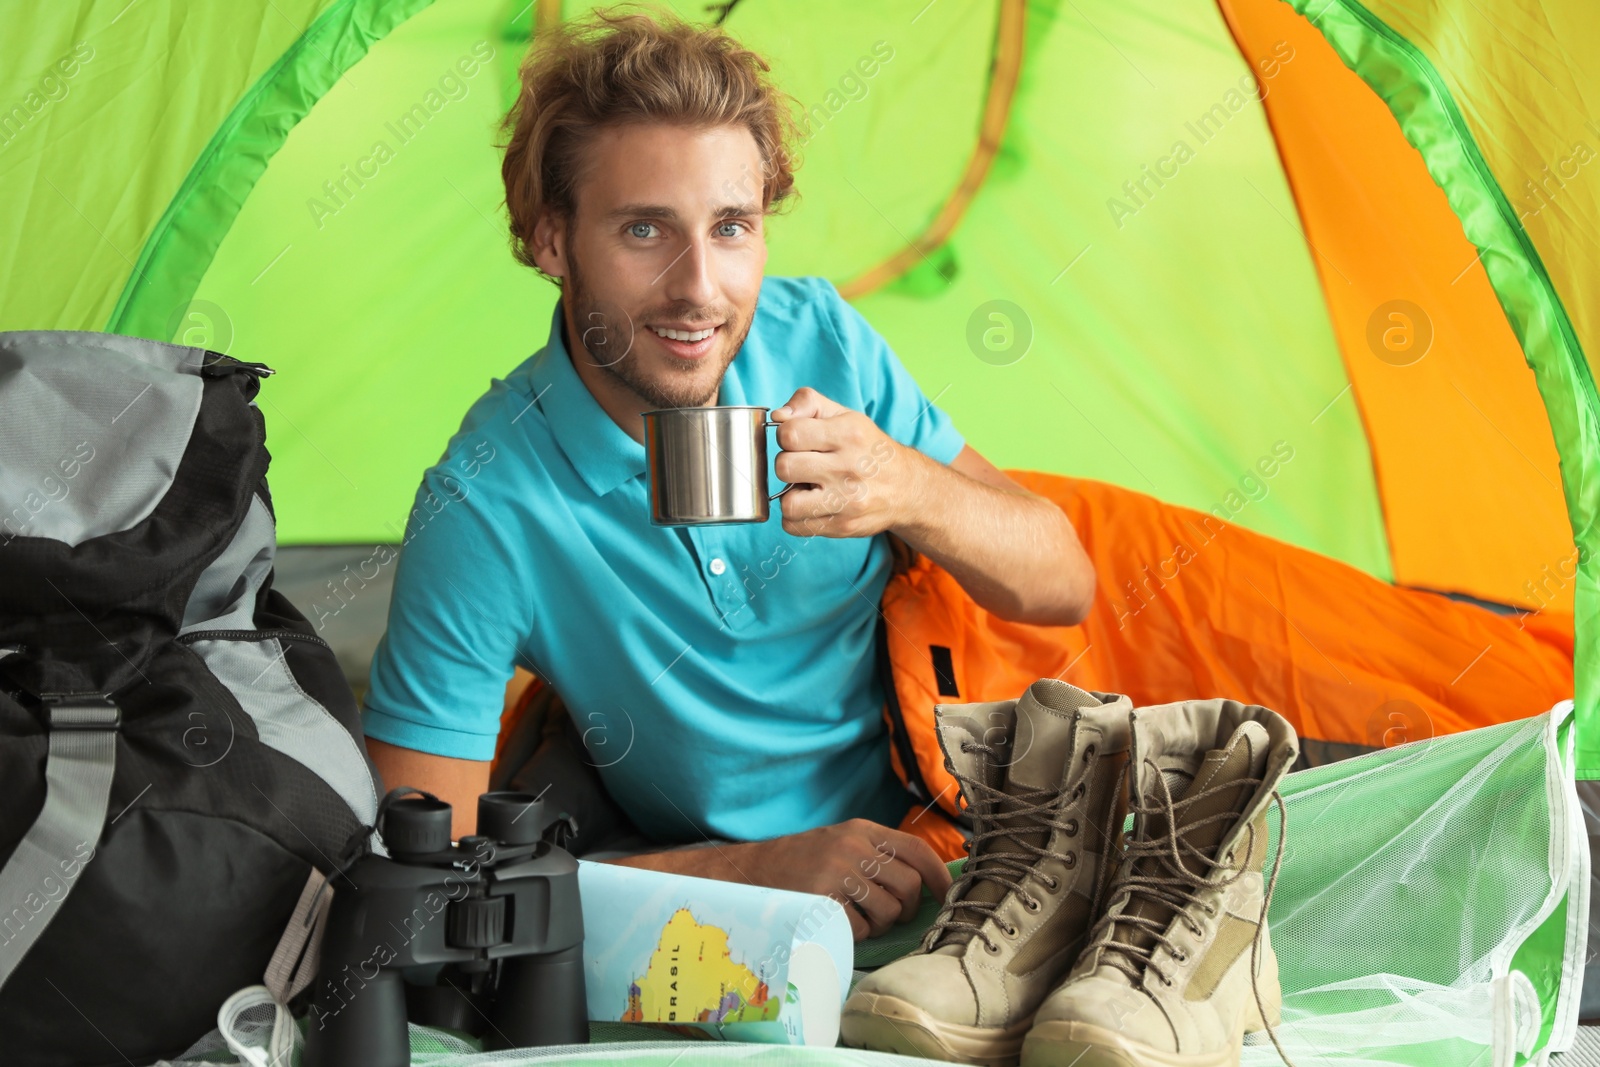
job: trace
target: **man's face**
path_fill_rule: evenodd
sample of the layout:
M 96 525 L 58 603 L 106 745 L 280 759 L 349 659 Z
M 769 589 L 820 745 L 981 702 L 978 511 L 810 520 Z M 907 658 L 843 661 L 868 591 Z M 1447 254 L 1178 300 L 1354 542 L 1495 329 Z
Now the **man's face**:
M 652 408 L 698 406 L 715 402 L 723 374 L 743 344 L 753 318 L 766 259 L 761 204 L 761 158 L 752 134 L 741 126 L 702 128 L 634 124 L 602 130 L 585 147 L 577 184 L 575 217 L 550 250 L 546 272 L 563 276 L 563 298 L 571 319 L 573 357 L 583 378 L 590 367 L 600 370 L 599 381 L 621 386 Z

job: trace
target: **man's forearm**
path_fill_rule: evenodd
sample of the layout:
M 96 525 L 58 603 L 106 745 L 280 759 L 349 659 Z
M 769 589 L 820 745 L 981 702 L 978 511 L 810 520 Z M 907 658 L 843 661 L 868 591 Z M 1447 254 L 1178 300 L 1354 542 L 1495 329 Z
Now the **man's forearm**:
M 754 884 L 745 869 L 753 865 L 754 859 L 753 847 L 756 843 L 747 842 L 712 845 L 687 849 L 678 849 L 624 856 L 598 861 L 612 864 L 739 883 Z
M 907 513 L 890 530 L 949 572 L 981 607 L 1007 620 L 1048 625 L 1075 625 L 1087 615 L 1095 589 L 1095 572 L 1068 517 L 1051 501 L 1016 487 L 1009 489 L 979 481 L 911 449 L 904 450 L 911 471 L 906 477 Z
M 369 737 L 365 740 L 369 754 L 382 780 L 380 793 L 404 785 L 426 790 L 453 807 L 452 838 L 458 839 L 476 831 L 477 802 L 479 795 L 488 789 L 491 762 L 442 757 L 394 745 Z

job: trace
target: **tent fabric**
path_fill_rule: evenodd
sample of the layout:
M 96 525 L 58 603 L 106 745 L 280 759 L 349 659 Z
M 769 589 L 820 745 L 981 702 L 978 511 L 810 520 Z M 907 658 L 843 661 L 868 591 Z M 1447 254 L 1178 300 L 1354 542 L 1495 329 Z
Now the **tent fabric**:
M 431 0 L 348 0 L 330 5 L 278 59 L 219 126 L 150 235 L 106 327 L 109 331 L 140 336 L 154 336 L 172 329 L 171 315 L 193 292 L 244 199 L 287 134 L 370 47 Z
M 1371 22 L 1381 23 L 1425 56 L 1458 106 L 1462 122 L 1503 194 L 1572 324 L 1573 332 L 1592 372 L 1600 365 L 1600 309 L 1592 295 L 1600 284 L 1600 182 L 1588 168 L 1600 159 L 1600 60 L 1591 44 L 1600 38 L 1600 8 L 1583 0 L 1477 0 L 1462 9 L 1438 0 L 1374 0 L 1366 6 Z M 1355 12 L 1354 3 L 1340 6 Z
M 0 2 L 4 62 L 0 64 L 0 190 L 8 207 L 0 216 L 0 328 L 104 329 L 152 231 L 218 128 L 334 0 L 274 0 L 274 7 L 261 2 L 246 18 L 236 5 L 152 5 L 141 11 L 119 3 L 41 5 L 24 0 Z M 162 320 L 158 339 L 169 340 L 173 324 Z
M 1575 568 L 1556 449 L 1543 403 L 1485 273 L 1449 204 L 1385 106 L 1339 58 L 1316 28 L 1279 0 L 1225 0 L 1222 6 L 1242 50 L 1260 65 L 1286 46 L 1294 56 L 1267 85 L 1264 103 L 1319 272 L 1345 365 L 1372 449 L 1396 581 L 1409 585 L 1462 591 L 1533 610 L 1572 611 L 1572 583 L 1552 575 L 1563 561 Z
M 1487 273 L 1535 375 L 1562 459 L 1563 488 L 1577 552 L 1574 598 L 1579 640 L 1576 646 L 1576 688 L 1582 736 L 1577 774 L 1587 779 L 1600 775 L 1600 696 L 1600 545 L 1600 395 L 1568 308 L 1583 307 L 1586 290 L 1569 286 L 1591 280 L 1581 258 L 1567 255 L 1567 241 L 1596 239 L 1600 213 L 1589 208 L 1600 200 L 1593 187 L 1573 182 L 1558 211 L 1517 211 L 1484 151 L 1517 174 L 1499 143 L 1521 141 L 1525 130 L 1543 129 L 1521 102 L 1545 96 L 1526 87 L 1526 76 L 1511 73 L 1512 56 L 1487 43 L 1499 27 L 1465 30 L 1466 20 L 1409 21 L 1402 13 L 1388 12 L 1395 21 L 1436 46 L 1424 28 L 1454 21 L 1454 28 L 1440 32 L 1452 47 L 1439 51 L 1443 64 L 1435 64 L 1428 52 L 1354 0 L 1332 0 L 1317 9 L 1314 22 L 1348 64 L 1388 103 L 1408 141 L 1418 150 L 1480 252 Z M 1544 23 L 1534 32 L 1552 46 L 1548 59 L 1560 56 L 1562 75 L 1580 91 L 1592 91 L 1600 77 L 1592 58 L 1579 62 L 1548 33 L 1556 27 L 1578 31 L 1595 20 L 1594 9 L 1560 1 L 1540 10 Z M 1561 238 L 1545 245 L 1564 266 L 1553 276 L 1532 236 L 1558 224 Z M 1295 0 L 1297 10 L 1306 11 L 1310 0 Z M 1467 112 L 1451 94 L 1463 92 Z M 1532 64 L 1513 44 L 1511 52 Z
M 983 183 L 1000 147 L 1014 96 L 1025 49 L 1025 0 L 1003 0 L 1000 9 L 993 64 L 976 148 L 959 185 L 924 232 L 884 262 L 838 287 L 844 297 L 852 299 L 896 280 L 945 243 L 958 225 L 967 205 Z
M 895 284 L 857 302 L 983 454 L 1002 466 L 1057 471 L 1120 483 L 1205 511 L 1224 501 L 1251 528 L 1333 556 L 1387 579 L 1391 573 L 1368 443 L 1352 406 L 1333 402 L 1348 386 L 1308 246 L 1292 222 L 1293 204 L 1264 115 L 1236 89 L 1252 75 L 1216 9 L 1207 4 L 1062 4 L 1030 7 L 1028 52 L 1000 160 L 941 256 Z M 1281 439 L 1296 447 L 1296 464 L 1268 484 L 1252 473 L 1254 464 Z M 1203 142 L 1185 126 L 1215 102 L 1233 101 L 1226 124 Z M 968 341 L 975 324 L 1012 335 L 1005 351 L 973 351 Z

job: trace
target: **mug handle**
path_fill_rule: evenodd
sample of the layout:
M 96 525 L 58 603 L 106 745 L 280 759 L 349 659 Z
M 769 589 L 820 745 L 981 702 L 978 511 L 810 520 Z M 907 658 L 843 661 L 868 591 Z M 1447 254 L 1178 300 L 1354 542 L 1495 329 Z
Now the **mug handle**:
M 778 493 L 768 497 L 769 502 L 778 499 L 794 488 L 796 483 L 785 483 L 785 488 Z M 764 421 L 763 428 L 776 427 L 783 425 L 773 421 L 769 418 Z

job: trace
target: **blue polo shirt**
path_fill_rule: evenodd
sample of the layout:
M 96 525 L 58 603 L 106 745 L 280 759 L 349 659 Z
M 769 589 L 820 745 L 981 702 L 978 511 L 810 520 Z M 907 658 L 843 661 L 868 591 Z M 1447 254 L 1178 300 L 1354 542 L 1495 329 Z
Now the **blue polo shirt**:
M 601 408 L 578 376 L 563 342 L 558 302 L 546 345 L 475 401 L 438 463 L 426 471 L 406 526 L 386 632 L 375 653 L 362 721 L 369 737 L 437 755 L 489 761 L 495 750 L 505 688 L 516 664 L 538 673 L 562 695 L 609 792 L 645 833 L 662 842 L 762 839 L 861 817 L 896 826 L 911 800 L 892 772 L 873 647 L 877 608 L 892 566 L 887 538 L 806 537 L 783 532 L 777 502 L 768 523 L 658 528 L 649 522 L 645 452 Z M 719 404 L 778 407 L 804 385 L 870 417 L 892 438 L 948 464 L 965 444 L 947 415 L 929 401 L 882 337 L 824 278 L 765 278 L 749 335 L 722 380 Z M 783 486 L 769 471 L 771 493 Z

